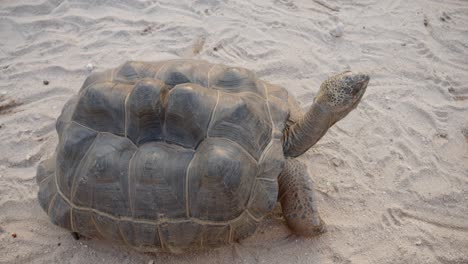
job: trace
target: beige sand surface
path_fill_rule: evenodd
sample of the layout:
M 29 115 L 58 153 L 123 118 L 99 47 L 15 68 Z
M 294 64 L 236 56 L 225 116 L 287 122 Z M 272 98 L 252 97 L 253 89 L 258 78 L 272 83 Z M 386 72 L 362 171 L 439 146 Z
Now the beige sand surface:
M 0 9 L 0 263 L 166 263 L 468 263 L 468 2 L 460 0 L 350 0 L 236 0 L 180 0 L 150 1 L 126 0 L 46 0 L 31 1 L 1 0 Z M 98 241 L 73 240 L 68 232 L 52 225 L 36 201 L 35 166 L 53 152 L 57 141 L 54 123 L 65 101 L 77 91 L 88 74 L 85 66 L 91 62 L 97 71 L 116 66 L 127 60 L 159 60 L 178 57 L 207 59 L 212 62 L 241 66 L 255 70 L 259 77 L 283 86 L 298 98 L 305 108 L 310 105 L 320 84 L 328 75 L 347 69 L 368 71 L 372 77 L 367 93 L 359 107 L 335 127 L 311 150 L 303 158 L 314 175 L 321 214 L 328 225 L 328 233 L 310 240 L 291 236 L 278 213 L 266 219 L 253 237 L 234 245 L 215 250 L 174 256 L 167 254 L 152 255 L 138 253 L 121 246 Z M 337 38 L 330 34 L 341 21 L 345 34 Z

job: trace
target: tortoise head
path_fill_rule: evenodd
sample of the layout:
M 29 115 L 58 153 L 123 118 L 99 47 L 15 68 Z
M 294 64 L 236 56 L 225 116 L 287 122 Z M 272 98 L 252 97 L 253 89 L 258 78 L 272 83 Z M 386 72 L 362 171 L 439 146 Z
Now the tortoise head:
M 370 78 L 367 74 L 359 73 L 354 73 L 350 71 L 346 71 L 331 77 L 322 83 L 320 90 L 315 100 L 320 104 L 336 114 L 342 114 L 346 115 L 350 111 L 356 107 L 365 92 Z
M 359 73 L 355 73 L 347 71 L 333 76 L 322 83 L 319 91 L 314 100 L 314 102 L 309 110 L 300 121 L 288 128 L 285 132 L 284 148 L 286 156 L 296 157 L 302 154 L 315 144 L 326 132 L 335 123 L 342 119 L 358 105 L 366 90 L 370 78 L 367 74 Z

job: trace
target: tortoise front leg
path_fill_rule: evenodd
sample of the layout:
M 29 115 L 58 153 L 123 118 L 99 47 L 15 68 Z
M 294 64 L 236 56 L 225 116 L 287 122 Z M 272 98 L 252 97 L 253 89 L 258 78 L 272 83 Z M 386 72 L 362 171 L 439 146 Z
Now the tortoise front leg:
M 302 236 L 314 236 L 325 232 L 325 227 L 323 222 L 318 213 L 314 194 L 313 193 L 313 183 L 311 178 L 309 175 L 305 164 L 295 159 L 287 159 L 284 169 L 279 177 L 279 197 L 282 207 L 283 215 L 285 218 L 290 229 L 295 233 Z

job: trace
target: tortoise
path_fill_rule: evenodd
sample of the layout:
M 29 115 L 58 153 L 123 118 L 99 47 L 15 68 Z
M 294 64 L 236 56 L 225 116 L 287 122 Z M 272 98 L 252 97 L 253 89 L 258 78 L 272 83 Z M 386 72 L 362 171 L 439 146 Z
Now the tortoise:
M 305 165 L 297 158 L 317 142 L 329 128 L 356 107 L 365 92 L 369 79 L 368 75 L 347 71 L 333 76 L 323 83 L 309 110 L 304 115 L 293 97 L 283 88 L 258 79 L 253 72 L 241 67 L 231 67 L 199 60 L 171 60 L 158 62 L 129 61 L 114 69 L 92 74 L 86 79 L 79 92 L 66 103 L 56 123 L 59 142 L 53 157 L 40 163 L 37 170 L 38 200 L 54 224 L 69 230 L 76 236 L 117 241 L 144 252 L 159 251 L 180 252 L 215 247 L 244 239 L 254 233 L 261 219 L 271 211 L 279 200 L 287 224 L 294 234 L 312 236 L 325 232 L 325 226 L 318 213 L 313 191 L 313 183 Z

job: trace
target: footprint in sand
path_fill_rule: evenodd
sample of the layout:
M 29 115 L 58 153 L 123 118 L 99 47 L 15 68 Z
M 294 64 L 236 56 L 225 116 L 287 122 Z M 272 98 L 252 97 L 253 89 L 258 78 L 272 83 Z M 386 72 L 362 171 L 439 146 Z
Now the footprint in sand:
M 7 97 L 3 95 L 0 95 L 0 115 L 7 114 L 13 112 L 16 107 L 20 105 L 22 104 L 13 99 Z
M 397 208 L 387 208 L 385 212 L 382 216 L 382 221 L 383 225 L 388 227 L 395 228 L 402 226 L 401 213 L 401 209 Z
M 284 6 L 288 9 L 292 9 L 291 10 L 297 9 L 297 5 L 293 2 L 295 1 L 289 0 L 276 0 L 275 3 L 275 4 L 279 5 Z
M 430 49 L 424 42 L 420 42 L 418 43 L 413 43 L 416 50 L 417 54 L 421 55 L 432 61 L 437 62 L 441 61 L 440 60 Z
M 465 126 L 465 127 L 461 129 L 461 131 L 462 135 L 466 138 L 465 139 L 468 144 L 468 125 Z

